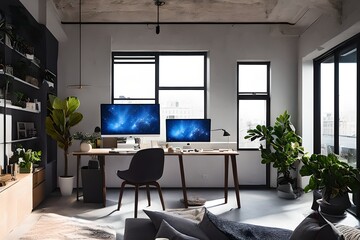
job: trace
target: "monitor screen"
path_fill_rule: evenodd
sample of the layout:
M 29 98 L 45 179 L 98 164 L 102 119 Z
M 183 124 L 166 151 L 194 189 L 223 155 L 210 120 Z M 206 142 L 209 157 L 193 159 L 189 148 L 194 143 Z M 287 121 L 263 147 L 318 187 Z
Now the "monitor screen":
M 159 104 L 101 104 L 101 136 L 121 136 L 144 135 L 156 135 L 160 134 L 160 108 Z
M 166 141 L 169 142 L 210 142 L 211 124 L 211 119 L 166 119 Z

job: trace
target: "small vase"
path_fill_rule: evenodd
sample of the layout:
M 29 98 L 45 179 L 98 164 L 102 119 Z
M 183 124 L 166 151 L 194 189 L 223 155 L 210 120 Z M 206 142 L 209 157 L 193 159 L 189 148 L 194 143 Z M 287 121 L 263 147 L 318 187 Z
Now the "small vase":
M 86 142 L 82 142 L 80 145 L 80 150 L 83 152 L 88 152 L 92 150 L 92 147 L 90 143 Z

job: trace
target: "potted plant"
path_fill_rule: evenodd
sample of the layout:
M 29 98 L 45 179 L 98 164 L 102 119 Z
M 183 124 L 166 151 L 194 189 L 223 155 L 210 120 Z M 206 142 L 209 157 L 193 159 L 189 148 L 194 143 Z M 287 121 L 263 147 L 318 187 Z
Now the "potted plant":
M 83 115 L 76 111 L 80 106 L 80 102 L 78 98 L 72 96 L 68 97 L 63 100 L 53 95 L 49 95 L 49 114 L 46 118 L 46 132 L 50 137 L 56 141 L 58 146 L 63 150 L 64 166 L 64 170 L 63 174 L 59 178 L 59 184 L 62 195 L 71 195 L 73 188 L 73 176 L 68 176 L 68 160 L 69 148 L 72 144 L 73 136 L 70 132 L 71 128 L 79 123 L 83 119 Z
M 90 151 L 93 148 L 91 147 L 95 147 L 97 138 L 94 134 L 80 132 L 76 132 L 73 136 L 73 139 L 78 140 L 80 140 L 80 150 L 86 152 Z
M 30 149 L 25 150 L 21 145 L 16 148 L 16 149 L 10 159 L 10 163 L 12 164 L 14 163 L 18 163 L 20 168 L 20 173 L 31 173 L 33 169 L 33 165 L 41 161 L 41 151 L 34 151 Z
M 360 184 L 359 176 L 360 172 L 358 169 L 352 167 L 346 162 L 340 160 L 337 155 L 333 154 L 325 155 L 317 154 L 313 154 L 309 157 L 304 155 L 302 158 L 303 165 L 300 170 L 300 174 L 303 176 L 310 176 L 309 183 L 304 189 L 305 192 L 314 191 L 314 196 L 316 201 L 315 191 L 319 191 L 321 197 L 320 201 L 318 201 L 322 212 L 334 215 L 339 215 L 343 214 L 345 210 L 351 206 L 348 194 L 359 190 Z
M 260 144 L 261 155 L 263 164 L 273 164 L 273 168 L 277 168 L 278 174 L 277 183 L 280 197 L 289 198 L 296 198 L 297 194 L 293 192 L 292 186 L 295 182 L 294 178 L 291 175 L 291 170 L 295 170 L 295 163 L 299 160 L 304 153 L 304 149 L 302 146 L 302 138 L 297 134 L 293 125 L 290 120 L 290 116 L 286 110 L 285 112 L 277 117 L 274 126 L 257 125 L 255 129 L 251 129 L 247 131 L 248 135 L 244 138 L 253 141 L 257 139 L 261 141 L 265 140 L 265 144 Z M 284 192 L 290 194 L 283 194 Z

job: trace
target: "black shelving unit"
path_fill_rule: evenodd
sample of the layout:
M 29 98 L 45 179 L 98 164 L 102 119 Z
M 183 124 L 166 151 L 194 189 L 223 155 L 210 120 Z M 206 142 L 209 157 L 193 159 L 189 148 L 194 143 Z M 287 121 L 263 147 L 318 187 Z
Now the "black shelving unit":
M 56 169 L 57 151 L 56 143 L 52 139 L 48 137 L 45 131 L 45 119 L 47 115 L 47 103 L 49 94 L 57 95 L 57 71 L 58 41 L 45 26 L 37 22 L 22 4 L 19 0 L 0 0 L 0 19 L 5 18 L 6 24 L 12 28 L 12 38 L 0 32 L 0 86 L 1 90 L 0 99 L 0 121 L 2 125 L 0 133 L 0 164 L 5 170 L 8 163 L 8 158 L 20 143 L 25 149 L 42 150 L 42 160 L 34 173 L 34 194 L 44 194 L 44 197 L 55 189 L 57 185 L 56 177 L 57 173 Z M 36 204 L 41 202 L 42 196 L 36 196 Z M 31 54 L 25 49 L 33 49 Z M 23 101 L 18 101 L 21 95 Z M 24 131 L 23 129 L 24 124 L 26 126 Z

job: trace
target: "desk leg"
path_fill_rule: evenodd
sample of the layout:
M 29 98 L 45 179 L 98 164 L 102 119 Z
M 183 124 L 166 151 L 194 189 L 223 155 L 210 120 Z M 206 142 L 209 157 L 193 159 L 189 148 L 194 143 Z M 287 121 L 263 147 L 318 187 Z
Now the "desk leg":
M 98 157 L 100 167 L 100 171 L 102 176 L 102 186 L 103 202 L 103 207 L 106 207 L 106 191 L 105 174 L 105 156 L 101 156 L 103 155 L 99 156 Z
M 231 159 L 233 174 L 234 184 L 236 196 L 238 209 L 239 208 L 241 208 L 240 202 L 239 187 L 238 175 L 237 170 L 236 157 L 235 155 L 231 155 Z
M 79 173 L 80 167 L 80 165 L 81 155 L 77 155 L 77 169 L 76 184 L 76 189 L 77 197 L 77 201 L 79 201 L 79 177 L 80 171 Z
M 188 201 L 186 189 L 185 176 L 183 162 L 183 158 L 181 154 L 178 155 L 180 169 L 181 179 L 183 193 L 183 197 L 185 208 L 188 208 Z
M 224 168 L 225 172 L 224 177 L 225 175 L 224 180 L 224 193 L 225 203 L 229 202 L 228 201 L 228 173 L 229 159 L 229 155 L 225 155 L 224 158 Z

